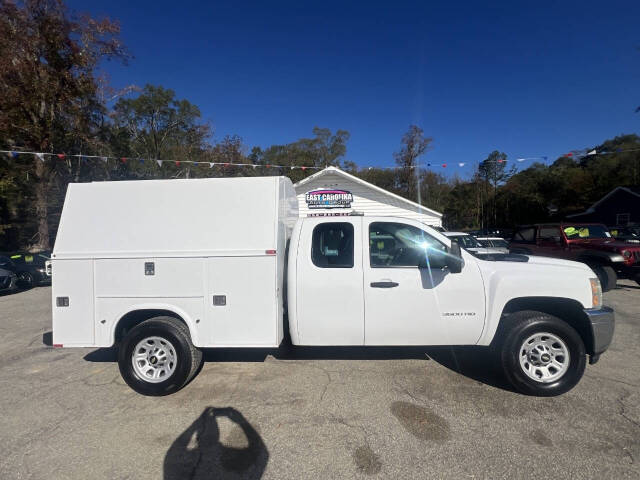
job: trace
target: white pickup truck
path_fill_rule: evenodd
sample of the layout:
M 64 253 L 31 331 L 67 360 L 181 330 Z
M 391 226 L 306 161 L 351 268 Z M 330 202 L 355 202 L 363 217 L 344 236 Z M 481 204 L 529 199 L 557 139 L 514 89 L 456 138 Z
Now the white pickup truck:
M 576 385 L 585 370 L 587 355 L 593 364 L 612 341 L 614 326 L 614 311 L 602 305 L 602 292 L 596 275 L 585 264 L 549 258 L 518 255 L 482 260 L 465 251 L 441 233 L 417 221 L 393 217 L 342 216 L 298 218 L 297 199 L 291 182 L 284 177 L 105 182 L 69 185 L 52 259 L 53 285 L 53 341 L 55 347 L 106 347 L 117 344 L 121 376 L 136 391 L 145 395 L 167 395 L 180 389 L 194 377 L 202 363 L 202 348 L 233 347 L 279 347 L 285 334 L 284 321 L 286 314 L 293 345 L 388 345 L 475 345 L 491 347 L 513 386 L 522 393 L 547 396 L 561 394 Z

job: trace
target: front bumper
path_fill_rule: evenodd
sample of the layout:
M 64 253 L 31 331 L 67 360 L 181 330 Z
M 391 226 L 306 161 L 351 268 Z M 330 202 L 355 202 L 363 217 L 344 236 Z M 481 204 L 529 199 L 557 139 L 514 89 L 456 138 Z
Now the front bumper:
M 610 345 L 613 337 L 615 326 L 615 317 L 613 309 L 609 307 L 604 306 L 599 309 L 585 309 L 584 311 L 589 323 L 591 329 L 592 341 L 589 364 L 592 364 L 597 362 L 601 353 L 603 353 Z

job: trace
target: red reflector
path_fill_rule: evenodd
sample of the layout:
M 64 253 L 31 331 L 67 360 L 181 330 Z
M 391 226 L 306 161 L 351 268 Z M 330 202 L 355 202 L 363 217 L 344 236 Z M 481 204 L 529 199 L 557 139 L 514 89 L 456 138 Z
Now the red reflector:
M 63 344 L 53 344 L 52 346 L 55 348 L 63 348 Z
M 276 250 L 274 249 L 270 249 L 272 250 L 267 250 L 264 252 L 268 255 L 276 255 Z

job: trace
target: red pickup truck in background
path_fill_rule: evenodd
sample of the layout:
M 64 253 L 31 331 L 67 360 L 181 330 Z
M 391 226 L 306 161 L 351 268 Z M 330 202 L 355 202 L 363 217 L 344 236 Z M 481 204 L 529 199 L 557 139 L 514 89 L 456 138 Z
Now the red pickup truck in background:
M 600 280 L 604 292 L 615 287 L 618 275 L 627 278 L 631 278 L 640 284 L 640 245 L 617 240 L 612 237 L 606 226 L 599 224 L 577 223 L 555 223 L 531 225 L 518 227 L 515 232 L 509 244 L 510 253 L 517 253 L 561 258 L 586 263 L 592 268 Z

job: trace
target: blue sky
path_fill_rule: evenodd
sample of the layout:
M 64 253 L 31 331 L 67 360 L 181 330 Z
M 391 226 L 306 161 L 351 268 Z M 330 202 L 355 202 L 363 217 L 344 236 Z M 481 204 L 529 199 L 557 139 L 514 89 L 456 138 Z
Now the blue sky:
M 544 155 L 552 159 L 572 149 L 588 147 L 619 134 L 640 132 L 640 113 L 633 112 L 640 103 L 640 1 L 443 2 L 301 2 L 281 3 L 271 2 L 111 1 L 95 2 L 74 0 L 67 2 L 73 10 L 120 20 L 123 39 L 135 58 L 125 67 L 110 62 L 105 66 L 113 86 L 159 84 L 198 105 L 214 127 L 217 140 L 228 134 L 239 134 L 248 146 L 282 144 L 310 135 L 314 126 L 348 130 L 351 134 L 346 158 L 362 166 L 391 166 L 403 133 L 414 122 L 435 140 L 424 162 L 441 163 L 476 162 L 496 148 L 511 158 Z M 472 167 L 441 169 L 441 173 L 468 175 Z

